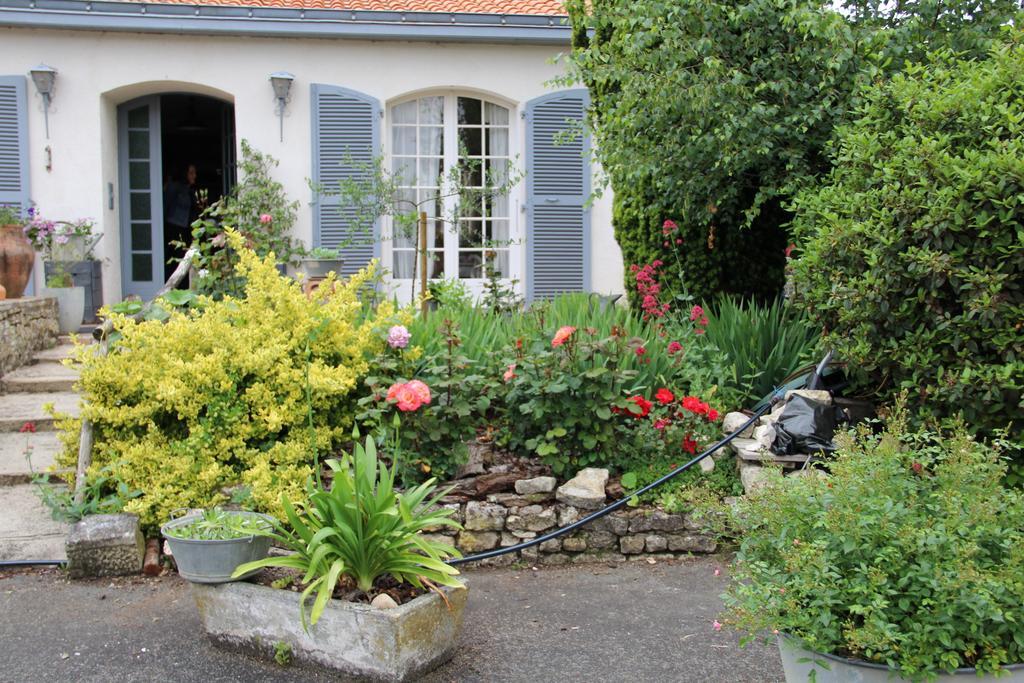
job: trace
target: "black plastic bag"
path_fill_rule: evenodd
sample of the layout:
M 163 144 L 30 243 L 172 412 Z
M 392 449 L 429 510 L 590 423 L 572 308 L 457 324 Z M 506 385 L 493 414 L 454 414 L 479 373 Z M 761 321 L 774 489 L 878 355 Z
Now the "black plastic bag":
M 775 425 L 776 436 L 771 449 L 776 455 L 792 455 L 800 453 L 832 453 L 835 449 L 832 439 L 837 424 L 834 406 L 797 394 L 793 394 Z

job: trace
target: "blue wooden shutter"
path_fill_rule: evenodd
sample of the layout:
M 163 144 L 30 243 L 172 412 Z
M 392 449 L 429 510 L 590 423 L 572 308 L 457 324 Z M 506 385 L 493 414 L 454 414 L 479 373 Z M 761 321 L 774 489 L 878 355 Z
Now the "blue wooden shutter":
M 526 291 L 528 300 L 551 298 L 560 293 L 588 291 L 590 278 L 589 248 L 590 212 L 586 205 L 590 190 L 589 140 L 579 133 L 568 142 L 558 136 L 564 131 L 573 130 L 577 122 L 582 120 L 589 101 L 587 90 L 570 90 L 547 95 L 528 102 L 526 108 L 527 250 L 527 274 Z
M 0 76 L 0 205 L 13 206 L 23 212 L 28 209 L 29 199 L 28 148 L 26 85 L 25 76 Z
M 339 179 L 369 175 L 368 170 L 380 153 L 381 104 L 376 99 L 361 93 L 332 85 L 314 84 L 312 88 L 313 148 L 313 181 L 328 190 L 336 192 Z M 338 196 L 314 196 L 314 247 L 341 248 L 344 260 L 342 275 L 351 275 L 367 265 L 371 259 L 379 256 L 379 219 L 369 230 L 357 223 L 356 210 L 341 205 Z

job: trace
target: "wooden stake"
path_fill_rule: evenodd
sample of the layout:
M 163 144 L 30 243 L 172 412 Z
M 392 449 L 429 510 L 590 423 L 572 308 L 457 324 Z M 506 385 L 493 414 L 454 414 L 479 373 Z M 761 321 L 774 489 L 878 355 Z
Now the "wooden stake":
M 428 278 L 427 273 L 427 215 L 425 211 L 420 213 L 419 220 L 419 238 L 420 252 L 419 256 L 420 268 L 420 284 L 421 314 L 425 319 L 428 314 L 427 285 Z

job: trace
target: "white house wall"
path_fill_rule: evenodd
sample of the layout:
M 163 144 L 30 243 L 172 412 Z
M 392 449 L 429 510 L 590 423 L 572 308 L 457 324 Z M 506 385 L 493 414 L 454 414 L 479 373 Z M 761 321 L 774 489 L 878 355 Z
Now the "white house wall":
M 520 116 L 527 101 L 552 91 L 545 83 L 562 70 L 550 61 L 557 51 L 545 46 L 133 34 L 0 28 L 0 74 L 25 74 L 41 61 L 59 71 L 49 117 L 49 139 L 45 137 L 42 101 L 29 81 L 29 136 L 31 197 L 47 217 L 62 219 L 85 217 L 96 219 L 106 236 L 97 251 L 105 261 L 103 286 L 107 304 L 120 299 L 119 210 L 117 172 L 117 106 L 142 95 L 177 91 L 211 95 L 234 103 L 237 140 L 245 139 L 281 161 L 276 175 L 290 196 L 302 201 L 294 234 L 309 245 L 312 238 L 312 213 L 307 179 L 311 172 L 311 138 L 310 85 L 316 83 L 338 85 L 373 95 L 385 105 L 412 92 L 451 89 L 490 94 L 515 105 L 516 139 L 520 160 L 525 159 L 525 137 Z M 591 290 L 604 293 L 621 293 L 624 279 L 621 253 L 612 235 L 610 192 L 592 205 Z M 281 143 L 269 73 L 286 70 L 295 75 Z M 108 197 L 108 183 L 114 183 L 115 196 L 112 209 Z M 36 285 L 41 285 L 41 268 L 36 268 Z M 47 148 L 53 167 L 46 169 Z M 525 200 L 520 187 L 517 206 Z M 520 216 L 519 233 L 526 228 Z

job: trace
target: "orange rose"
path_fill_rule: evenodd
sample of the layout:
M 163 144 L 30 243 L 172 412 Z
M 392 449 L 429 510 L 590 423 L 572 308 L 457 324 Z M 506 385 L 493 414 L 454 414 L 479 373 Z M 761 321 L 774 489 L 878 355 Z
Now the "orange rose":
M 552 340 L 551 344 L 553 348 L 563 345 L 572 335 L 576 330 L 576 328 L 572 326 L 563 326 L 557 331 Z

